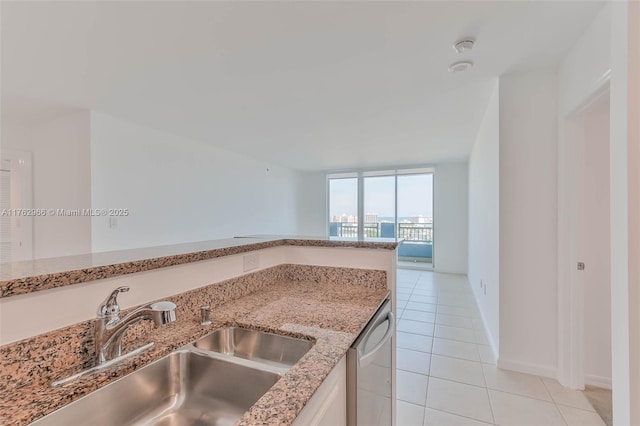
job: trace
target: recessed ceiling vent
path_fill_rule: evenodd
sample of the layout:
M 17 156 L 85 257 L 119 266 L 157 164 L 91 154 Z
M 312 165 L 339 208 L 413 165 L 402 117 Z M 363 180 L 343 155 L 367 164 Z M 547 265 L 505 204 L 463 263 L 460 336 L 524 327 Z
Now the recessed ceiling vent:
M 469 61 L 460 61 L 454 63 L 449 66 L 448 70 L 452 73 L 456 73 L 463 72 L 473 67 L 473 62 Z
M 456 53 L 461 53 L 472 50 L 475 43 L 473 39 L 464 39 L 455 43 L 453 47 L 458 52 Z

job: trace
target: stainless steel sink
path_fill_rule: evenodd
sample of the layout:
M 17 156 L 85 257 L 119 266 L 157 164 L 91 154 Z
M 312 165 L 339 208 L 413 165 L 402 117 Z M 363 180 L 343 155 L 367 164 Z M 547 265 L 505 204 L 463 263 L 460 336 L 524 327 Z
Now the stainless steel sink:
M 201 350 L 214 352 L 250 360 L 277 367 L 288 369 L 300 360 L 313 346 L 313 342 L 301 339 L 236 327 L 227 327 L 216 331 L 196 341 L 193 346 Z
M 280 378 L 278 374 L 222 360 L 186 350 L 182 350 L 173 353 L 90 394 L 37 421 L 35 425 L 78 425 L 82 424 L 105 425 L 232 425 Z

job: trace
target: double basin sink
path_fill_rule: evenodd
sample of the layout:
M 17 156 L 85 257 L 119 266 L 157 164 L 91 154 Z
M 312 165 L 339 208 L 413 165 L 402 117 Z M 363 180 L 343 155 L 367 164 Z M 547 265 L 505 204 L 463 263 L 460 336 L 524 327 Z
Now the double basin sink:
M 237 327 L 227 327 L 214 332 L 42 418 L 34 425 L 79 425 L 83 424 L 100 425 L 232 425 L 294 365 L 314 344 L 310 341 Z

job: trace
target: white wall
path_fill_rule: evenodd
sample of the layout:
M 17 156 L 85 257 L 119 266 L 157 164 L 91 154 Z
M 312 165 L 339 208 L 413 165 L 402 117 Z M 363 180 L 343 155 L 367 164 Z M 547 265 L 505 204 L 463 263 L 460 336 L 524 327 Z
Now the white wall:
M 629 273 L 629 298 L 630 316 L 629 320 L 630 328 L 630 380 L 632 384 L 630 391 L 630 401 L 640 401 L 640 120 L 636 119 L 640 116 L 640 81 L 637 77 L 640 73 L 640 2 L 629 3 L 628 16 L 628 73 L 627 92 L 629 96 L 627 106 L 627 117 L 630 118 L 629 131 L 627 144 L 629 149 L 628 155 L 629 183 L 628 193 L 629 201 L 628 213 L 630 218 L 629 227 L 630 242 L 629 247 L 630 268 Z M 632 404 L 630 417 L 633 424 L 640 424 L 640 404 Z
M 587 217 L 589 213 L 584 207 L 584 198 L 591 196 L 591 190 L 584 187 L 586 173 L 590 172 L 585 156 L 593 156 L 585 150 L 587 145 L 584 119 L 585 105 L 590 104 L 598 97 L 607 97 L 611 62 L 611 4 L 606 4 L 569 51 L 560 66 L 558 74 L 559 107 L 558 112 L 558 269 L 558 380 L 564 385 L 574 388 L 583 388 L 585 376 L 585 361 L 594 362 L 585 359 L 584 343 L 593 337 L 584 335 L 592 325 L 586 323 L 586 317 L 599 316 L 598 312 L 593 312 L 591 300 L 585 300 L 585 280 L 593 271 L 593 260 L 587 262 L 587 270 L 577 271 L 576 262 L 585 260 L 581 237 L 591 218 Z M 605 201 L 602 207 L 607 208 L 609 204 Z
M 3 116 L 1 120 L 2 121 L 0 130 L 1 134 L 0 144 L 1 143 L 0 149 L 7 149 L 28 151 L 32 150 L 30 133 L 30 129 L 26 124 L 17 122 Z
M 500 79 L 499 99 L 500 175 L 500 237 L 499 241 L 500 263 L 499 271 L 500 287 L 500 366 L 555 377 L 557 348 L 557 284 L 556 275 L 557 253 L 557 121 L 556 70 L 535 70 L 524 73 L 504 75 Z
M 640 136 L 637 117 L 640 113 L 640 96 L 637 77 L 640 72 L 640 6 L 635 2 L 614 2 L 612 6 L 611 81 L 611 147 L 610 151 L 611 229 L 612 337 L 613 422 L 617 425 L 640 424 L 640 321 L 640 287 L 638 265 L 640 251 L 637 240 L 640 227 L 640 194 L 638 190 L 638 147 Z
M 607 78 L 610 69 L 611 39 L 611 5 L 607 3 L 567 54 L 559 70 L 559 91 L 560 113 L 565 114 L 573 111 L 586 101 L 602 83 Z
M 497 82 L 486 108 L 469 160 L 469 190 L 468 227 L 469 231 L 468 254 L 468 278 L 485 324 L 493 350 L 497 355 L 499 346 L 499 303 L 500 299 L 499 260 L 499 212 L 499 139 L 499 86 Z
M 33 209 L 85 209 L 91 207 L 90 186 L 91 173 L 90 169 L 89 112 L 81 110 L 72 110 L 43 120 L 19 122 L 11 117 L 3 117 L 2 148 L 28 151 L 32 153 L 33 169 Z M 86 253 L 91 251 L 91 217 L 56 216 L 48 214 L 33 218 L 33 246 L 34 258 L 46 258 Z
M 91 189 L 89 111 L 80 111 L 75 113 L 56 118 L 33 128 L 32 136 L 34 189 L 34 209 L 86 209 L 91 207 Z M 63 256 L 86 253 L 91 251 L 91 217 L 63 216 L 34 217 L 34 258 L 41 258 Z
M 103 113 L 91 112 L 91 140 L 92 208 L 126 208 L 130 210 L 130 216 L 117 218 L 117 227 L 110 228 L 108 217 L 95 217 L 92 224 L 93 252 L 215 239 L 250 234 L 295 234 L 297 230 L 296 172 L 202 143 L 129 122 Z
M 560 71 L 562 117 L 573 110 L 574 106 L 584 102 L 602 83 L 601 75 L 605 76 L 610 68 L 610 145 L 609 158 L 610 180 L 610 220 L 611 242 L 610 260 L 611 274 L 611 326 L 613 409 L 613 422 L 621 425 L 640 424 L 640 363 L 640 299 L 638 233 L 639 228 L 639 177 L 640 161 L 638 148 L 640 131 L 637 118 L 640 113 L 640 93 L 637 76 L 640 71 L 640 5 L 636 2 L 609 2 L 569 54 Z M 559 165 L 570 164 L 559 169 L 560 201 L 571 196 L 571 192 L 563 191 L 565 181 L 571 174 L 571 163 L 572 147 L 567 148 L 568 153 L 563 153 L 565 140 L 560 140 L 560 155 L 566 157 Z M 561 235 L 559 241 L 561 250 L 564 243 Z M 561 138 L 566 135 L 561 131 Z
M 586 384 L 611 388 L 611 306 L 610 255 L 609 169 L 609 98 L 608 93 L 605 98 L 587 112 L 584 117 L 584 144 L 583 148 L 584 162 L 582 181 L 585 189 L 582 199 L 582 219 L 581 258 L 587 265 L 583 272 L 584 304 L 584 372 Z
M 435 166 L 434 190 L 434 267 L 437 272 L 458 273 L 463 274 L 467 272 L 468 214 L 468 163 L 443 163 Z
M 321 172 L 299 172 L 297 177 L 298 207 L 297 214 L 298 222 L 297 234 L 303 236 L 325 236 L 327 232 L 327 186 L 326 175 Z

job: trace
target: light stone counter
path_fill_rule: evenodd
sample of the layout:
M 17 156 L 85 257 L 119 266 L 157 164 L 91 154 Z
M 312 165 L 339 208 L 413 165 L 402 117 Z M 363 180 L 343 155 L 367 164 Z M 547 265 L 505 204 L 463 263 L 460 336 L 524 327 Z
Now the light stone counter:
M 280 265 L 166 298 L 178 304 L 178 322 L 153 330 L 149 322 L 141 322 L 132 327 L 125 342 L 127 348 L 140 346 L 150 340 L 155 342 L 154 347 L 140 355 L 62 388 L 51 388 L 51 382 L 70 375 L 91 365 L 94 356 L 92 339 L 93 321 L 87 321 L 0 347 L 0 424 L 25 425 L 127 374 L 220 327 L 234 325 L 301 337 L 316 341 L 311 350 L 278 381 L 236 424 L 243 425 L 290 425 L 314 393 L 337 364 L 388 294 L 386 271 L 299 265 Z M 211 304 L 213 325 L 205 328 L 199 325 L 198 307 L 203 304 Z
M 102 279 L 221 257 L 281 246 L 316 247 L 346 247 L 389 250 L 395 250 L 399 242 L 393 239 L 377 239 L 360 241 L 355 239 L 341 239 L 318 237 L 307 237 L 261 235 L 255 236 L 163 246 L 99 253 L 8 263 L 0 263 L 0 297 L 7 297 Z

